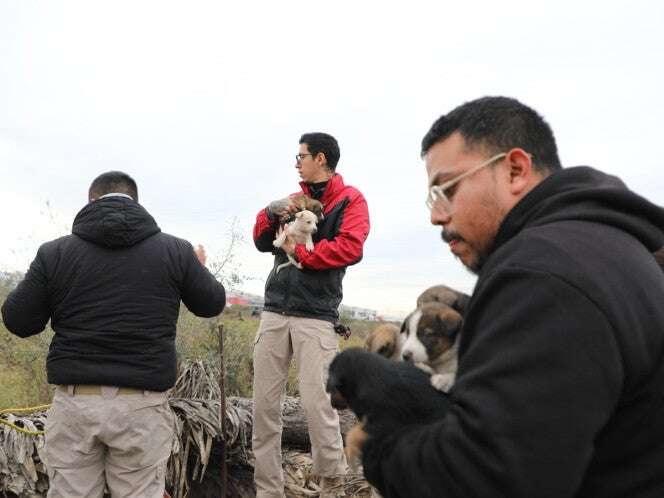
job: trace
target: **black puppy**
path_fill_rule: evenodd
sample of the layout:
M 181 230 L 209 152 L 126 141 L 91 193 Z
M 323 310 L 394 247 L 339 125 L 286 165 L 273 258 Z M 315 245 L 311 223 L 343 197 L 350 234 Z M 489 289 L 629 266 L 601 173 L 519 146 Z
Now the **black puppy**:
M 337 355 L 330 365 L 326 391 L 331 394 L 331 405 L 337 409 L 350 408 L 361 422 L 346 434 L 346 454 L 350 460 L 361 455 L 361 450 L 368 437 L 377 438 L 402 430 L 409 426 L 429 423 L 441 419 L 449 409 L 450 403 L 448 396 L 431 386 L 430 374 L 408 363 L 391 361 L 379 355 L 360 348 L 349 348 Z

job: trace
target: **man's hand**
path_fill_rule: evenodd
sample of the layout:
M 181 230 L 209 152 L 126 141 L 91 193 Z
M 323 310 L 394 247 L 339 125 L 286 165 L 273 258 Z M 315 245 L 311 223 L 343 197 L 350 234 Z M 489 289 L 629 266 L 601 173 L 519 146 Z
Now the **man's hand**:
M 277 217 L 281 219 L 297 211 L 298 207 L 292 200 L 289 196 L 286 198 L 280 199 L 270 202 L 267 208 L 270 214 Z
M 206 264 L 206 252 L 204 248 L 201 244 L 199 244 L 194 248 L 194 252 L 197 258 L 204 267 Z

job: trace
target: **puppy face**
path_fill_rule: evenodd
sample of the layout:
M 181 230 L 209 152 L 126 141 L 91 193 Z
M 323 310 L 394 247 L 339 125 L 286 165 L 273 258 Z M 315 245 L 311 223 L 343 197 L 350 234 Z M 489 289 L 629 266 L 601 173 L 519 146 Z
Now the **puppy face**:
M 417 363 L 431 363 L 452 347 L 461 328 L 463 320 L 459 312 L 442 303 L 433 302 L 424 304 L 408 316 L 402 326 L 401 332 L 405 338 L 401 357 L 406 361 Z
M 349 348 L 335 356 L 329 367 L 326 391 L 330 394 L 332 407 L 336 409 L 350 408 L 360 418 L 365 414 L 373 398 L 378 397 L 386 390 L 386 381 L 380 378 L 381 365 L 403 365 L 403 363 L 392 362 L 380 356 L 359 348 Z
M 392 360 L 399 360 L 401 356 L 401 335 L 398 327 L 393 324 L 381 324 L 371 331 L 366 340 L 365 346 L 368 351 L 373 352 Z
M 293 229 L 300 233 L 304 233 L 311 234 L 317 232 L 317 223 L 318 219 L 314 213 L 305 209 L 304 211 L 300 211 L 295 214 L 295 219 Z
M 330 396 L 331 406 L 338 410 L 349 408 L 347 397 L 353 394 L 348 392 L 345 395 L 342 391 L 347 391 L 353 388 L 347 386 L 344 378 L 346 373 L 342 366 L 336 366 L 340 363 L 340 359 L 332 362 L 329 369 L 326 385 L 326 391 Z
M 444 304 L 463 314 L 470 298 L 465 294 L 443 285 L 436 285 L 425 290 L 417 299 L 417 307 L 419 308 L 425 304 L 425 303 L 436 302 Z

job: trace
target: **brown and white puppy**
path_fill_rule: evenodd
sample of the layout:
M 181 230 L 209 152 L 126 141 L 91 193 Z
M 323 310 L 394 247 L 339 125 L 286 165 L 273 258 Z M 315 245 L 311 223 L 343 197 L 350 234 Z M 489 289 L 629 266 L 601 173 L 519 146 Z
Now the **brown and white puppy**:
M 318 219 L 315 214 L 308 210 L 305 210 L 295 213 L 295 219 L 282 228 L 273 242 L 274 247 L 281 247 L 285 241 L 286 236 L 290 235 L 297 244 L 304 244 L 307 251 L 312 251 L 314 247 L 312 236 L 317 230 L 317 223 Z M 302 270 L 302 265 L 298 262 L 289 254 L 287 254 L 289 261 L 278 265 L 276 269 L 276 274 L 283 268 L 291 264 Z
M 369 334 L 365 342 L 365 347 L 368 351 L 373 352 L 392 360 L 397 361 L 401 360 L 401 339 L 400 328 L 396 325 L 389 323 L 383 323 L 374 328 Z
M 419 307 L 406 318 L 402 326 L 403 344 L 401 355 L 403 360 L 414 364 L 431 374 L 431 384 L 440 391 L 447 392 L 452 386 L 455 380 L 458 362 L 458 337 L 463 324 L 463 319 L 461 314 L 450 306 L 441 302 L 426 302 Z

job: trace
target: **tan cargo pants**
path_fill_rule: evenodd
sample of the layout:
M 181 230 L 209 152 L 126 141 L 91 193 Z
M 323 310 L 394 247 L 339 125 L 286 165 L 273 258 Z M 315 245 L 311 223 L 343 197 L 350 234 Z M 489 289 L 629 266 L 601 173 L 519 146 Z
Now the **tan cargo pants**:
M 255 471 L 254 475 L 258 498 L 284 498 L 284 478 L 282 468 L 281 437 L 282 431 L 281 407 L 285 391 L 290 360 L 293 356 L 296 362 L 301 400 L 307 418 L 309 435 L 312 447 L 313 471 L 317 475 L 330 477 L 346 474 L 347 468 L 337 412 L 331 407 L 329 397 L 325 390 L 328 367 L 338 350 L 338 337 L 331 322 L 315 319 L 287 316 L 265 311 L 255 338 L 254 355 L 254 380 L 253 384 L 254 402 L 252 447 L 255 460 Z
M 174 416 L 168 404 L 166 392 L 136 391 L 126 394 L 127 389 L 104 386 L 61 386 L 56 389 L 52 406 L 49 410 L 45 429 L 47 466 L 50 483 L 48 498 L 101 498 L 106 484 L 113 498 L 162 498 L 165 488 L 165 472 L 175 433 Z

